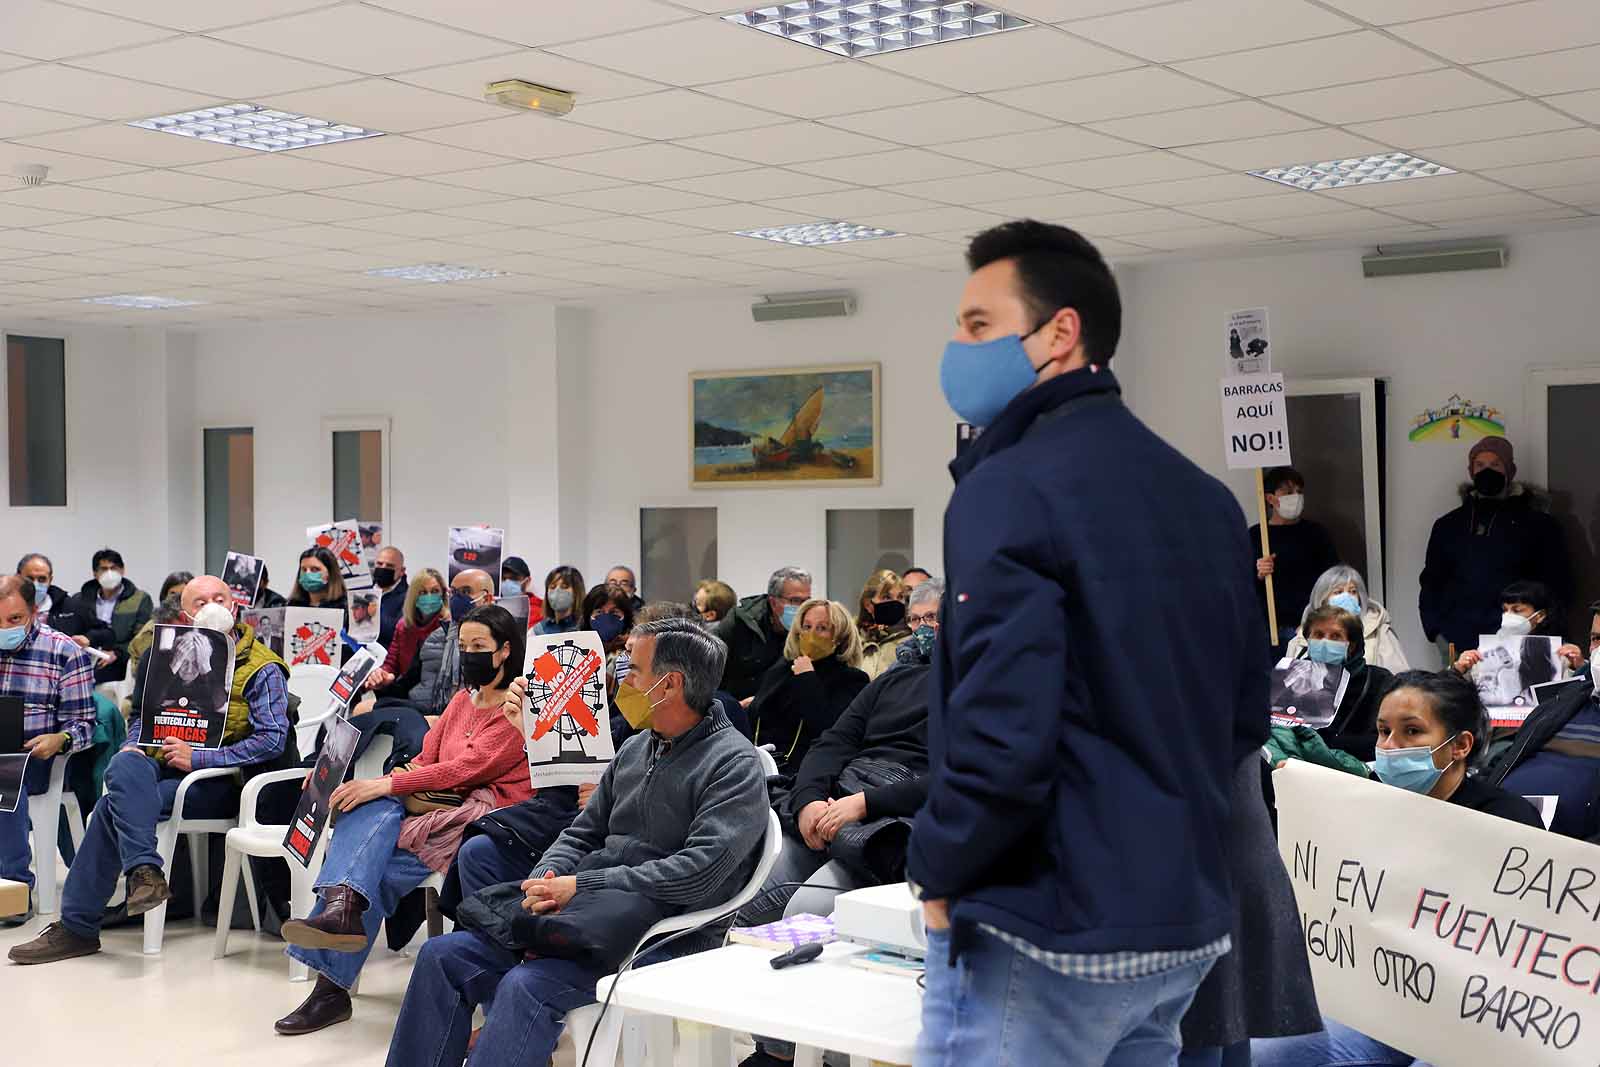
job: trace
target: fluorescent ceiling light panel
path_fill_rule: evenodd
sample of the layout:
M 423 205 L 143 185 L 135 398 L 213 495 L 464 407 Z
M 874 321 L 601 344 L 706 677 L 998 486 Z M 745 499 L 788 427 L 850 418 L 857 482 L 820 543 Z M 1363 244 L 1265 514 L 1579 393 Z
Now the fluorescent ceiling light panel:
M 439 283 L 502 277 L 506 272 L 480 268 L 433 263 L 370 269 L 366 273 L 371 276 L 434 283 Z
M 862 240 L 904 236 L 900 233 L 882 228 L 840 221 L 830 221 L 739 231 L 735 235 L 762 239 L 797 246 L 820 246 Z
M 157 310 L 197 306 L 203 302 L 147 295 L 120 294 L 85 298 L 83 302 L 124 308 L 144 310 Z
M 245 103 L 232 103 L 215 107 L 130 122 L 131 126 L 259 151 L 272 152 L 382 136 L 382 132 Z
M 1304 164 L 1250 171 L 1251 175 L 1307 191 L 1315 191 L 1454 174 L 1453 169 L 1401 152 L 1364 157 Z
M 973 2 L 950 3 L 945 0 L 880 0 L 868 3 L 842 2 L 838 0 L 798 0 L 777 6 L 764 7 L 722 16 L 725 20 L 847 57 L 867 56 L 978 36 L 1031 25 L 1026 19 Z

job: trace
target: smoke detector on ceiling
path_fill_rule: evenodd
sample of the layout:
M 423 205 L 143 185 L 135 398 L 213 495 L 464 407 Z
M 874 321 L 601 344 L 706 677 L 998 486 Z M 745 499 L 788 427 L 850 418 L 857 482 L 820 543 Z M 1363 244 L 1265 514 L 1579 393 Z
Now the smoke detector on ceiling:
M 49 166 L 41 164 L 18 164 L 12 168 L 13 175 L 25 185 L 34 187 L 43 185 L 49 173 Z
M 484 100 L 520 110 L 530 110 L 556 117 L 566 116 L 574 109 L 575 101 L 573 93 L 517 79 L 510 79 L 487 84 L 485 88 Z

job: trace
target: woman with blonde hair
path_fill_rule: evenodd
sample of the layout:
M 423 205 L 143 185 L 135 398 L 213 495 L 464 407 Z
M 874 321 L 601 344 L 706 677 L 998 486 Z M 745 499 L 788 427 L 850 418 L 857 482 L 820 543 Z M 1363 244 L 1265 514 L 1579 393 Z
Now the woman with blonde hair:
M 898 647 L 910 634 L 906 621 L 906 599 L 909 591 L 900 575 L 893 570 L 883 569 L 870 576 L 861 593 L 857 621 L 863 639 L 863 669 L 871 680 L 895 664 Z
M 823 599 L 809 599 L 798 609 L 786 639 L 782 657 L 765 672 L 748 711 L 756 745 L 775 744 L 780 773 L 793 773 L 815 739 L 832 726 L 854 698 L 870 681 L 862 669 L 862 640 L 858 629 L 844 605 Z
M 450 621 L 446 600 L 446 585 L 443 575 L 435 568 L 424 568 L 411 577 L 401 614 L 401 619 L 397 625 L 384 664 L 369 674 L 365 684 L 367 689 L 380 690 L 399 682 L 399 693 L 407 692 L 419 681 L 420 661 L 418 654 L 424 641 L 442 625 L 448 625 Z

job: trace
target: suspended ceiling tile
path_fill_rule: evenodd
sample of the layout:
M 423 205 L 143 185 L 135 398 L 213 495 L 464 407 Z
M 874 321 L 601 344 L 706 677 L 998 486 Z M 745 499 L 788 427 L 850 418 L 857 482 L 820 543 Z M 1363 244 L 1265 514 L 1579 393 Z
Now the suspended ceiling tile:
M 1161 67 L 1148 66 L 1094 77 L 1052 82 L 988 94 L 988 98 L 1002 104 L 1047 116 L 1066 122 L 1085 123 L 1224 102 L 1235 99 L 1234 93 L 1208 85 Z
M 1140 61 L 1042 25 L 943 43 L 936 48 L 911 48 L 864 59 L 865 64 L 969 93 L 992 92 L 1059 79 L 1064 70 L 1088 76 L 1139 66 Z
M 212 36 L 245 46 L 375 75 L 468 60 L 504 52 L 513 47 L 505 42 L 436 25 L 364 5 L 340 5 L 217 31 Z

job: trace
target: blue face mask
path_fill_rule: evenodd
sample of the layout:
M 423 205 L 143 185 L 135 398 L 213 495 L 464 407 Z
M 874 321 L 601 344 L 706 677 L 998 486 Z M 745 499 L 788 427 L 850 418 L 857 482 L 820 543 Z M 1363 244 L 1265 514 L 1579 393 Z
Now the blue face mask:
M 795 605 L 786 605 L 781 614 L 781 624 L 785 630 L 792 629 L 793 625 L 798 613 L 799 608 Z
M 459 625 L 476 606 L 474 599 L 464 592 L 457 591 L 452 593 L 449 603 L 452 621 Z
M 1455 741 L 1454 736 L 1432 750 L 1422 746 L 1402 749 L 1384 749 L 1380 747 L 1376 750 L 1375 771 L 1380 780 L 1386 784 L 1421 794 L 1428 794 L 1448 767 L 1441 769 L 1433 763 L 1433 753 Z
M 623 633 L 624 621 L 621 617 L 608 613 L 602 613 L 594 616 L 590 623 L 593 629 L 601 639 L 607 645 Z
M 1313 661 L 1326 664 L 1341 665 L 1346 661 L 1348 650 L 1348 642 L 1323 639 L 1313 639 L 1308 642 L 1309 659 Z
M 1352 593 L 1338 593 L 1328 599 L 1329 605 L 1359 617 L 1362 613 L 1363 607 L 1358 597 Z
M 523 595 L 524 591 L 520 583 L 513 579 L 506 578 L 502 580 L 500 587 L 500 598 L 506 598 Z
M 35 606 L 42 605 L 49 597 L 49 582 L 35 581 Z
M 6 628 L 0 628 L 0 651 L 14 651 L 22 645 L 29 629 L 25 626 Z
M 1009 335 L 981 343 L 970 343 L 953 340 L 947 343 L 940 367 L 941 386 L 949 406 L 964 420 L 976 426 L 985 427 L 991 425 L 1009 403 L 1036 382 L 1038 373 L 1023 347 L 1023 341 L 1041 327 L 1036 327 L 1026 335 Z

